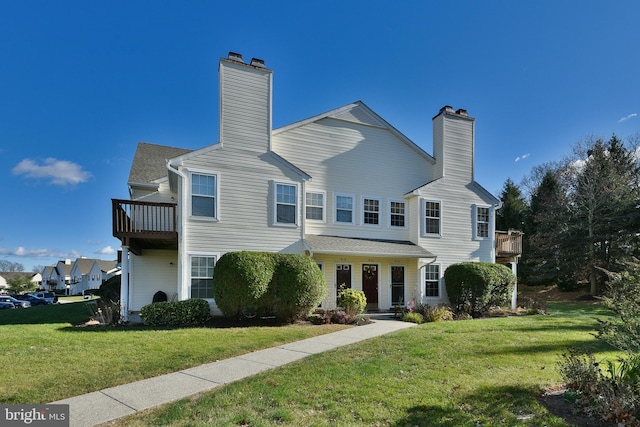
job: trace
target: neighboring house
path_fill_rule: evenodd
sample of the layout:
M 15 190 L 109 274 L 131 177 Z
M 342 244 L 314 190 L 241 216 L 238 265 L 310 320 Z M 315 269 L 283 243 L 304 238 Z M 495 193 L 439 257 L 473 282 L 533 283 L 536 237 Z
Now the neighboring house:
M 256 58 L 247 65 L 240 55 L 231 53 L 219 65 L 220 87 L 219 142 L 195 151 L 140 142 L 133 161 L 128 182 L 131 200 L 113 200 L 113 235 L 122 241 L 122 313 L 125 319 L 151 302 L 157 290 L 180 300 L 192 297 L 208 299 L 214 314 L 219 314 L 212 293 L 213 267 L 220 256 L 229 251 L 247 250 L 307 254 L 314 258 L 326 277 L 327 294 L 322 307 L 335 308 L 337 288 L 344 286 L 365 291 L 369 308 L 385 309 L 409 302 L 434 304 L 447 301 L 443 273 L 450 264 L 465 261 L 496 262 L 495 212 L 500 201 L 474 180 L 475 121 L 465 110 L 443 107 L 433 119 L 433 155 L 429 155 L 362 102 L 356 102 L 272 131 L 272 71 Z M 519 252 L 504 259 L 516 263 Z
M 42 277 L 40 273 L 26 272 L 0 272 L 0 292 L 5 291 L 9 288 L 8 281 L 15 278 L 20 277 L 27 277 L 34 285 L 39 286 L 42 280 Z
M 112 276 L 107 273 L 115 268 L 116 261 L 105 261 L 96 259 L 78 258 L 73 264 L 70 272 L 72 291 L 73 294 L 80 294 L 93 289 L 98 289 L 103 281 Z
M 57 270 L 55 266 L 47 266 L 43 268 L 41 285 L 43 289 L 49 290 L 53 290 L 57 288 L 58 282 L 58 277 Z
M 57 277 L 58 281 L 55 289 L 60 290 L 64 290 L 66 294 L 71 295 L 75 293 L 75 286 L 72 285 L 71 280 L 71 270 L 73 265 L 70 259 L 64 259 L 66 260 L 61 260 L 56 264 L 55 268 L 57 272 Z

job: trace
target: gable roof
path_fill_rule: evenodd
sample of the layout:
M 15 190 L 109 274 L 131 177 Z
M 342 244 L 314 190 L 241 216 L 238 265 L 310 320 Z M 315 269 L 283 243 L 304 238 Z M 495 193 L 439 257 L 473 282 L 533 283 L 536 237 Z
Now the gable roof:
M 189 149 L 165 146 L 143 142 L 140 142 L 137 147 L 131 167 L 128 181 L 129 185 L 134 184 L 149 184 L 159 179 L 167 176 L 166 164 L 166 160 L 180 156 L 193 151 Z
M 435 255 L 423 248 L 409 241 L 388 240 L 378 239 L 352 238 L 334 236 L 316 235 L 305 235 L 304 239 L 304 243 L 310 252 L 320 254 L 342 254 L 365 255 L 388 256 L 395 256 L 413 258 L 435 258 Z
M 435 164 L 435 159 L 429 154 L 376 113 L 362 101 L 357 101 L 353 103 L 348 104 L 326 112 L 273 130 L 273 135 L 277 135 L 302 126 L 328 118 L 345 121 L 387 130 L 421 156 Z

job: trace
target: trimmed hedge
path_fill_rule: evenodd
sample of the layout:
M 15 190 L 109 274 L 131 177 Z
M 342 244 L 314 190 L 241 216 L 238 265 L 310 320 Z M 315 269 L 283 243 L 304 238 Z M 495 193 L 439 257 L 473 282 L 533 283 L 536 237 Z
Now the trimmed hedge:
M 239 317 L 248 313 L 264 316 L 274 315 L 281 321 L 291 321 L 305 316 L 323 300 L 326 290 L 324 276 L 313 259 L 305 255 L 241 251 L 239 252 L 228 252 L 221 257 L 214 268 L 213 293 L 217 305 L 226 317 Z
M 194 299 L 196 298 L 181 301 L 169 302 L 157 302 L 142 307 L 140 315 L 143 319 L 145 324 L 151 326 L 194 326 L 203 324 L 210 318 L 210 307 L 208 302 L 202 299 Z
M 485 311 L 493 306 L 503 306 L 510 300 L 516 281 L 516 277 L 508 267 L 498 264 L 479 262 L 464 262 L 450 265 L 446 270 L 444 275 L 446 289 L 450 302 L 457 312 L 466 312 L 476 315 Z

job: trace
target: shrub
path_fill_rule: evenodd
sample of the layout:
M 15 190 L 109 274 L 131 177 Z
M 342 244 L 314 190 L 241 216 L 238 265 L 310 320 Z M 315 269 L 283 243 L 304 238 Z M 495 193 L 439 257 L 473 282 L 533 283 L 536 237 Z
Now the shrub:
M 226 317 L 241 316 L 243 310 L 257 310 L 263 314 L 270 309 L 270 298 L 267 293 L 274 271 L 275 261 L 272 253 L 242 251 L 240 252 L 229 252 L 223 255 L 217 262 L 214 269 L 213 284 L 213 294 L 218 307 Z
M 338 292 L 337 300 L 337 304 L 344 309 L 348 316 L 357 316 L 363 313 L 366 307 L 366 297 L 363 291 L 359 291 L 349 288 L 345 288 Z
M 121 283 L 121 278 L 120 274 L 112 277 L 100 285 L 99 289 L 98 289 L 93 292 L 96 295 L 100 296 L 102 300 L 111 301 L 119 304 L 120 299 Z
M 143 319 L 145 324 L 151 326 L 192 326 L 204 324 L 210 318 L 210 310 L 209 303 L 202 299 L 189 299 L 187 300 L 172 302 L 159 302 L 150 304 L 142 307 L 140 315 Z
M 430 306 L 429 304 L 418 304 L 414 312 L 421 314 L 425 322 L 435 322 L 442 321 L 453 320 L 454 314 L 452 310 L 447 306 L 443 304 L 439 304 L 434 306 Z
M 402 319 L 405 322 L 410 322 L 418 324 L 420 324 L 424 322 L 424 318 L 423 318 L 422 314 L 415 312 L 405 312 Z
M 516 281 L 515 276 L 508 267 L 498 264 L 478 262 L 464 262 L 449 266 L 446 270 L 444 275 L 446 288 L 450 301 L 456 311 L 464 311 L 476 315 L 480 314 L 493 306 L 503 306 L 510 300 Z
M 214 268 L 213 291 L 216 303 L 226 317 L 240 316 L 249 312 L 260 316 L 273 315 L 284 321 L 291 321 L 305 316 L 323 300 L 326 290 L 324 276 L 313 259 L 307 256 L 296 254 L 287 254 L 241 251 L 243 252 L 229 252 L 222 256 Z
M 272 281 L 269 286 L 269 293 L 273 299 L 272 304 L 273 312 L 279 320 L 290 322 L 299 318 L 305 317 L 323 300 L 326 290 L 324 276 L 314 260 L 308 256 L 292 254 L 279 254 Z

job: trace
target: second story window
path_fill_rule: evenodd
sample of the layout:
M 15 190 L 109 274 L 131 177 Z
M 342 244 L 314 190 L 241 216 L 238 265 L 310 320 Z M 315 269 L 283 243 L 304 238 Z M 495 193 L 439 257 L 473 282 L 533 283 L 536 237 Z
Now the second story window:
M 191 215 L 199 217 L 216 218 L 217 214 L 216 209 L 216 199 L 217 195 L 216 186 L 216 176 L 192 173 L 191 176 Z
M 275 183 L 276 193 L 276 216 L 275 221 L 279 224 L 296 224 L 297 186 L 292 184 Z
M 489 237 L 489 224 L 490 212 L 488 207 L 481 207 L 479 205 L 476 209 L 476 237 L 481 239 Z
M 372 198 L 363 198 L 363 224 L 368 225 L 379 225 L 380 215 L 380 200 Z
M 310 220 L 325 221 L 324 212 L 324 206 L 325 194 L 321 192 L 306 192 L 306 205 L 305 209 L 306 213 L 306 219 Z
M 424 233 L 428 235 L 441 235 L 441 204 L 439 201 L 425 200 L 424 203 Z
M 405 227 L 405 203 L 397 201 L 390 201 L 390 227 Z
M 335 221 L 338 223 L 346 223 L 353 224 L 353 196 L 347 195 L 336 195 L 336 216 Z

